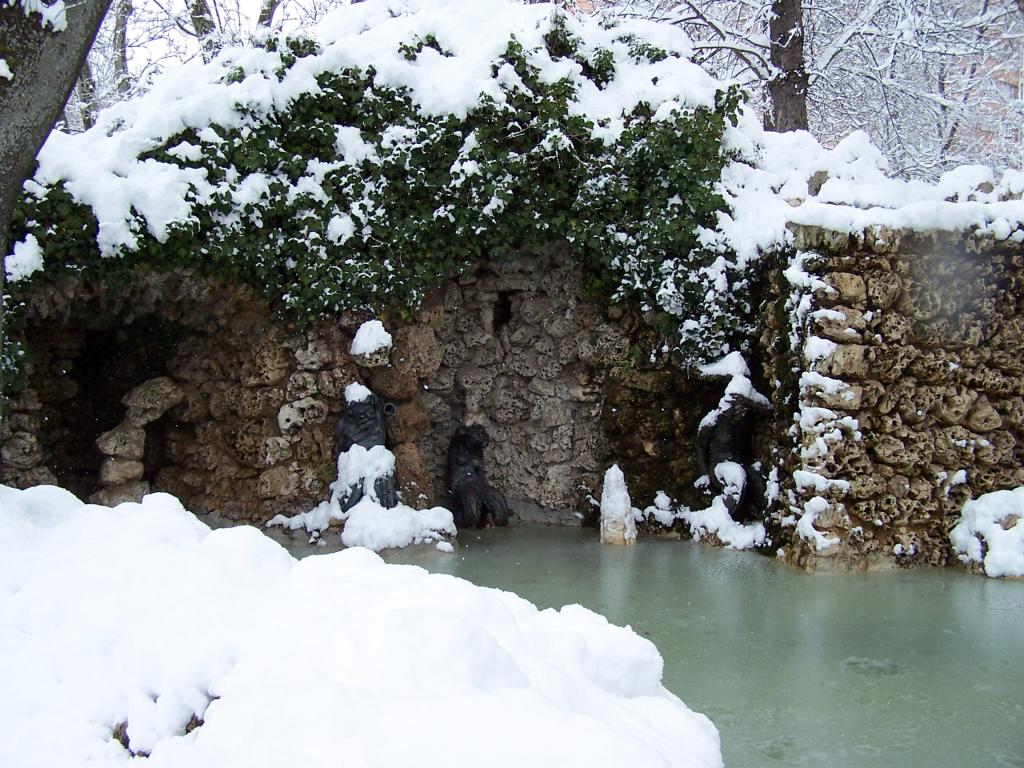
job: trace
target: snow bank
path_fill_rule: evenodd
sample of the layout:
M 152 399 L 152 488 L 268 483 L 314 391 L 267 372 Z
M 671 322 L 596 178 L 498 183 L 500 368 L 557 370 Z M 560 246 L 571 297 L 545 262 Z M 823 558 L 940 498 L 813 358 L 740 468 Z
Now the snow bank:
M 1014 577 L 1024 577 L 1024 486 L 1013 490 L 1002 490 L 986 494 L 965 504 L 958 524 L 950 531 L 950 540 L 961 561 L 967 563 L 981 563 L 986 575 L 993 577 L 1009 576 Z
M 155 767 L 353 766 L 594 766 L 721 766 L 716 728 L 661 686 L 662 660 L 652 643 L 578 606 L 542 611 L 515 595 L 413 567 L 388 565 L 365 548 L 296 560 L 252 527 L 211 531 L 164 493 L 113 509 L 83 504 L 66 492 L 49 486 L 19 491 L 0 486 L 0 719 L 0 764 L 22 768 L 62 766 L 124 766 L 130 754 L 113 735 L 124 723 L 128 746 Z

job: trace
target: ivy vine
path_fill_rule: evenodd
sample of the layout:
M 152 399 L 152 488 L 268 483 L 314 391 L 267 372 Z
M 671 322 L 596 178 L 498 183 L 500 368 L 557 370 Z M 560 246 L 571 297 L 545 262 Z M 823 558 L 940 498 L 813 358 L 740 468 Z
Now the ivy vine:
M 715 290 L 728 256 L 701 245 L 699 228 L 714 228 L 725 203 L 715 189 L 728 158 L 722 147 L 723 132 L 736 118 L 742 94 L 735 86 L 718 92 L 714 107 L 680 108 L 656 118 L 644 102 L 625 117 L 625 129 L 612 144 L 595 137 L 594 125 L 572 105 L 578 85 L 572 79 L 544 80 L 517 38 L 511 36 L 492 73 L 512 67 L 520 84 L 506 87 L 504 104 L 484 96 L 467 116 L 428 116 L 417 108 L 407 90 L 379 85 L 373 68 L 351 68 L 319 74 L 316 93 L 302 94 L 280 109 L 258 110 L 239 103 L 240 124 L 183 131 L 141 158 L 200 170 L 216 191 L 202 198 L 190 191 L 193 216 L 172 226 L 164 242 L 154 239 L 137 213 L 138 247 L 115 258 L 100 257 L 95 214 L 59 184 L 23 198 L 13 220 L 12 242 L 33 234 L 43 250 L 46 271 L 12 286 L 23 293 L 36 281 L 71 271 L 99 281 L 141 264 L 167 270 L 181 267 L 257 286 L 282 315 L 301 322 L 346 310 L 411 312 L 428 290 L 456 276 L 480 258 L 514 258 L 521 250 L 565 238 L 583 267 L 587 292 L 608 301 L 631 301 L 662 316 L 675 331 L 672 340 L 686 363 L 702 362 L 738 343 L 749 329 L 750 307 L 743 301 L 745 275 L 728 273 L 729 291 Z M 572 59 L 599 90 L 614 80 L 618 64 L 610 50 L 584 46 L 555 15 L 544 41 L 551 59 Z M 299 61 L 320 51 L 309 38 L 268 39 L 258 44 L 280 55 L 279 79 Z M 451 55 L 430 36 L 404 42 L 399 52 L 407 58 Z M 662 61 L 667 52 L 634 39 L 628 48 L 635 61 Z M 344 137 L 357 142 L 363 151 L 346 154 Z M 236 68 L 225 77 L 243 79 L 247 72 Z

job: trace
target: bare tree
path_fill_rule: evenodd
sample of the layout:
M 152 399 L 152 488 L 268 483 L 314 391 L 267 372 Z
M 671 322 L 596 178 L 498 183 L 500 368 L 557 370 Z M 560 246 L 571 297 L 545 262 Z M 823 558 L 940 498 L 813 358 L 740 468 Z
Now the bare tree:
M 603 0 L 603 6 L 613 13 L 657 18 L 681 26 L 693 40 L 695 59 L 718 77 L 738 80 L 751 90 L 754 106 L 767 116 L 766 123 L 780 130 L 807 127 L 826 144 L 862 128 L 892 160 L 895 173 L 934 178 L 953 165 L 968 162 L 1021 166 L 1024 103 L 1020 90 L 1024 34 L 1024 17 L 1017 0 L 865 0 L 859 4 L 841 0 Z
M 273 23 L 275 13 L 280 4 L 280 0 L 263 0 L 257 20 L 257 27 L 270 27 Z
M 134 9 L 131 0 L 117 0 L 112 38 L 114 79 L 115 90 L 123 96 L 131 91 L 131 80 L 128 67 L 128 26 L 131 15 Z
M 216 51 L 217 47 L 217 42 L 216 38 L 217 28 L 211 8 L 206 0 L 189 0 L 188 12 L 192 23 L 192 32 L 200 43 L 204 59 L 209 60 Z
M 862 127 L 893 161 L 895 172 L 933 179 L 953 165 L 977 161 L 996 166 L 1020 165 L 1022 102 L 1019 90 L 1024 20 L 1014 4 L 997 0 L 872 0 L 858 7 L 836 5 L 808 16 L 809 60 L 812 64 L 811 94 L 811 130 L 824 137 L 841 135 Z
M 773 0 L 769 24 L 770 60 L 775 70 L 767 81 L 772 107 L 771 127 L 780 132 L 808 129 L 807 104 L 808 76 L 805 66 L 803 12 L 801 0 Z
M 96 86 L 92 70 L 87 59 L 83 63 L 82 70 L 75 85 L 75 90 L 77 97 L 78 114 L 84 129 L 91 128 L 95 121 L 95 111 L 96 103 L 95 92 Z
M 284 0 L 263 0 L 257 21 L 248 18 L 239 0 L 112 0 L 111 9 L 95 40 L 88 58 L 91 87 L 84 80 L 76 86 L 65 114 L 64 128 L 71 131 L 86 130 L 92 121 L 88 118 L 107 106 L 146 88 L 150 79 L 166 66 L 180 64 L 198 56 L 208 61 L 224 44 L 243 44 L 257 23 L 268 26 L 273 23 L 276 12 Z

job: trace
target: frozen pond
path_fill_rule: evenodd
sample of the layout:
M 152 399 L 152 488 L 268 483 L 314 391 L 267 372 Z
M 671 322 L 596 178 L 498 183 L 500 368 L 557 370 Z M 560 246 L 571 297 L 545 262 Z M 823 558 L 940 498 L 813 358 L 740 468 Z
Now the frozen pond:
M 798 573 L 764 558 L 685 542 L 646 539 L 629 549 L 600 545 L 594 530 L 516 528 L 462 533 L 454 555 L 427 549 L 386 554 L 386 559 L 464 577 L 476 583 L 511 590 L 544 607 L 578 602 L 655 641 L 665 659 L 665 685 L 693 708 L 710 716 L 721 732 L 726 765 L 735 768 L 770 766 L 980 766 L 1024 766 L 1024 583 L 1002 582 L 948 571 L 930 570 L 861 575 Z

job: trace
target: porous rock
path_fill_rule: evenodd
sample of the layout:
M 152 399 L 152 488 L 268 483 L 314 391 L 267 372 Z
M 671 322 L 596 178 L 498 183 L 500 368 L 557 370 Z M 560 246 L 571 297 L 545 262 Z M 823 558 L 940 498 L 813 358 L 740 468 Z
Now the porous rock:
M 100 435 L 95 442 L 101 452 L 108 456 L 133 460 L 141 460 L 144 454 L 146 434 L 144 429 L 128 422 L 123 422 L 113 429 Z
M 156 420 L 185 399 L 185 393 L 170 377 L 162 376 L 150 380 L 134 388 L 121 401 L 126 407 L 126 420 L 137 426 L 143 426 Z

